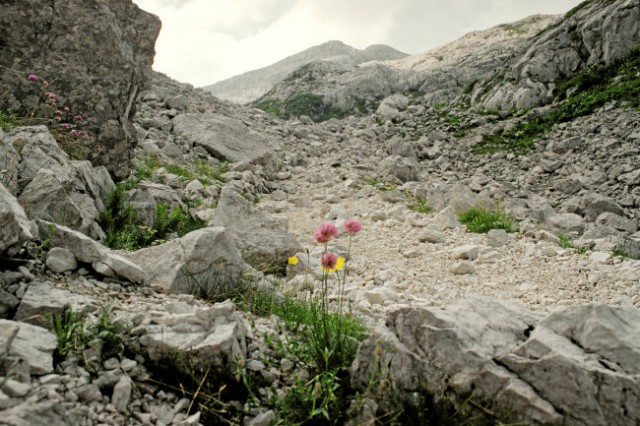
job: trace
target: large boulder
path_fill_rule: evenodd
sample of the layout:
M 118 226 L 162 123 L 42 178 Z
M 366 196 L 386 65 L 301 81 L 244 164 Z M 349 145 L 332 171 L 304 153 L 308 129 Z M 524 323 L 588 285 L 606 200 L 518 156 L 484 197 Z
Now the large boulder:
M 287 231 L 286 227 L 280 222 L 257 210 L 254 205 L 230 188 L 225 188 L 222 192 L 213 218 L 210 222 L 210 226 L 224 226 L 235 236 L 235 242 L 245 261 L 258 269 L 262 270 L 285 264 L 288 257 L 300 252 L 302 248 L 293 235 Z
M 26 215 L 23 209 L 13 195 L 0 183 L 0 223 L 3 223 L 0 227 L 0 253 L 4 252 L 7 248 L 23 242 L 28 241 L 37 236 L 37 230 L 29 220 Z
M 203 147 L 213 156 L 223 161 L 253 163 L 266 156 L 272 148 L 270 140 L 259 134 L 251 131 L 247 125 L 237 119 L 213 113 L 200 114 L 192 113 L 178 115 L 172 120 L 175 133 L 190 144 Z
M 160 29 L 160 19 L 141 10 L 130 0 L 99 0 L 95 2 L 76 0 L 54 3 L 42 0 L 28 0 L 19 2 L 4 2 L 0 16 L 0 67 L 12 72 L 3 72 L 0 78 L 0 93 L 5 93 L 0 106 L 9 111 L 26 117 L 37 105 L 36 115 L 51 119 L 51 113 L 39 99 L 43 90 L 42 81 L 46 80 L 51 83 L 45 90 L 56 93 L 58 107 L 68 106 L 72 111 L 86 116 L 86 127 L 91 135 L 90 160 L 95 164 L 105 165 L 116 177 L 123 178 L 128 175 L 132 146 L 137 137 L 130 120 L 135 112 L 135 99 L 150 78 L 154 54 L 154 44 Z M 31 73 L 41 78 L 34 82 L 26 79 Z
M 365 389 L 373 372 L 382 370 L 384 378 L 397 392 L 425 394 L 453 404 L 471 398 L 476 406 L 493 407 L 496 413 L 509 413 L 509 420 L 534 425 L 631 425 L 640 422 L 640 328 L 640 311 L 632 307 L 614 307 L 598 305 L 564 308 L 546 317 L 528 311 L 518 304 L 487 298 L 475 298 L 456 302 L 443 308 L 401 308 L 391 313 L 383 326 L 362 344 L 353 366 L 352 384 L 358 389 Z
M 244 268 L 244 263 L 229 232 L 224 227 L 213 227 L 200 229 L 192 232 L 179 239 L 172 240 L 166 243 L 129 253 L 122 253 L 125 257 L 141 267 L 147 275 L 149 285 L 179 293 L 186 293 L 197 294 L 202 291 L 202 286 L 231 285 L 240 281 Z
M 20 157 L 18 178 L 24 188 L 19 195 L 19 200 L 30 218 L 56 222 L 80 231 L 94 238 L 104 237 L 104 233 L 96 221 L 100 211 L 104 209 L 109 194 L 115 186 L 105 167 L 92 167 L 88 161 L 72 161 L 59 146 L 46 126 L 18 127 L 7 134 L 4 141 L 20 148 Z

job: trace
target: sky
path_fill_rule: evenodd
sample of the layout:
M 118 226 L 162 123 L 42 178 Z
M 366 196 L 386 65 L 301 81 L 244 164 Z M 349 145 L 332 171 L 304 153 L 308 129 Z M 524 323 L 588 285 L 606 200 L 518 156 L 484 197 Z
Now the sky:
M 535 14 L 562 14 L 582 2 L 578 0 L 440 0 L 133 0 L 139 7 L 160 17 L 162 28 L 156 44 L 155 70 L 162 72 L 177 80 L 201 87 L 252 70 L 264 67 L 313 46 L 332 40 L 338 40 L 361 50 L 372 44 L 386 44 L 409 54 L 419 53 L 450 42 L 471 31 L 486 29 L 499 24 L 510 22 Z

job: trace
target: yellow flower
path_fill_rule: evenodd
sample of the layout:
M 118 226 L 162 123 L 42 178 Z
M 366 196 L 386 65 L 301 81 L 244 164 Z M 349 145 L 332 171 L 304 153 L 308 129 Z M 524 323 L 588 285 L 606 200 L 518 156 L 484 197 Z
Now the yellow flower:
M 297 256 L 293 256 L 288 258 L 288 264 L 291 265 L 297 265 L 299 261 L 299 260 Z
M 341 257 L 336 257 L 336 255 L 332 253 L 325 253 L 321 260 L 321 267 L 324 271 L 329 272 L 335 272 L 341 270 L 344 266 L 345 262 L 345 258 Z

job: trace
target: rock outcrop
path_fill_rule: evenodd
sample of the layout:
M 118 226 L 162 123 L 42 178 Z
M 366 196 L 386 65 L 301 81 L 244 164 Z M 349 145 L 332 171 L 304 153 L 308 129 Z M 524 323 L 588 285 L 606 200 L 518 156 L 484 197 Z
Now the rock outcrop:
M 624 57 L 640 43 L 640 2 L 636 0 L 613 1 L 603 0 L 591 0 L 584 2 L 568 13 L 558 25 L 552 26 L 532 39 L 525 53 L 512 59 L 505 69 L 498 69 L 495 76 L 475 88 L 473 95 L 474 103 L 490 110 L 529 109 L 547 104 L 553 100 L 555 85 L 558 81 L 572 76 L 585 67 L 600 64 L 609 64 Z
M 4 2 L 0 22 L 0 93 L 8 94 L 1 99 L 3 109 L 25 116 L 36 110 L 37 115 L 46 121 L 54 117 L 53 111 L 43 107 L 42 93 L 46 91 L 56 94 L 58 109 L 67 106 L 72 111 L 85 117 L 87 129 L 92 136 L 89 159 L 95 164 L 105 165 L 114 176 L 121 178 L 128 176 L 133 144 L 137 140 L 130 121 L 136 109 L 136 98 L 149 81 L 154 52 L 154 44 L 160 29 L 159 18 L 140 10 L 131 0 L 124 1 L 102 0 L 92 4 L 79 0 L 64 2 L 46 2 L 42 0 L 30 0 L 26 2 Z M 35 82 L 26 80 L 30 74 L 40 78 Z M 43 88 L 42 81 L 48 81 L 49 86 Z

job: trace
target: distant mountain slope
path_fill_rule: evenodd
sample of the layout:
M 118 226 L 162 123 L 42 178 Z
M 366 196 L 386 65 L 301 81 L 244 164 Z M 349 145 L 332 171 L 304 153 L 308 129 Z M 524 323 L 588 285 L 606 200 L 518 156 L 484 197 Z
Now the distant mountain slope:
M 254 103 L 258 107 L 277 114 L 284 118 L 305 114 L 318 121 L 333 117 L 340 117 L 354 113 L 368 113 L 376 110 L 385 97 L 395 94 L 404 94 L 421 97 L 429 104 L 450 100 L 465 90 L 471 90 L 476 82 L 486 77 L 527 45 L 528 40 L 549 26 L 557 23 L 562 17 L 536 15 L 513 23 L 500 25 L 487 30 L 472 32 L 453 42 L 420 54 L 388 60 L 366 62 L 350 69 L 333 64 L 315 62 L 301 67 L 278 83 L 267 93 Z
M 205 87 L 204 90 L 208 91 L 220 98 L 242 104 L 254 101 L 269 91 L 274 85 L 283 80 L 292 72 L 303 66 L 315 61 L 326 61 L 337 65 L 342 68 L 350 69 L 361 63 L 377 60 L 385 60 L 401 58 L 408 55 L 389 46 L 383 45 L 372 45 L 363 50 L 357 49 L 338 41 L 330 41 L 319 45 L 315 46 L 288 57 L 272 65 L 256 70 L 251 71 Z

